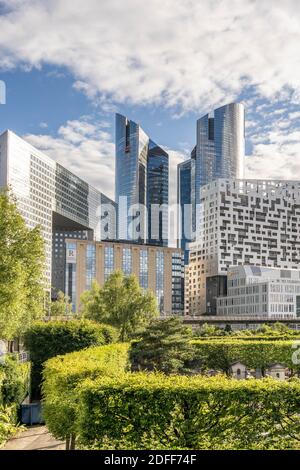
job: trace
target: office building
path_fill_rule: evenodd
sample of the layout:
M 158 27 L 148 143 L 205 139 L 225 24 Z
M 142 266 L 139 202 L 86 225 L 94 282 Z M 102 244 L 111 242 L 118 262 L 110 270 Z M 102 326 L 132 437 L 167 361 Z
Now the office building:
M 252 180 L 231 180 L 219 179 L 207 185 L 202 188 L 200 205 L 199 230 L 197 234 L 197 239 L 190 247 L 189 264 L 186 269 L 185 290 L 185 313 L 193 315 L 206 314 L 216 314 L 217 307 L 216 300 L 218 296 L 226 296 L 227 290 L 227 271 L 230 266 L 247 265 L 288 269 L 299 269 L 300 259 L 300 182 L 294 181 Z
M 281 319 L 294 318 L 300 317 L 300 270 L 273 268 L 248 265 L 249 266 L 238 266 L 229 268 L 227 275 L 227 296 L 217 298 L 217 315 L 247 316 L 270 317 Z
M 15 134 L 9 130 L 0 135 L 0 188 L 10 187 L 17 201 L 17 205 L 28 227 L 32 228 L 40 224 L 45 243 L 46 257 L 46 268 L 45 273 L 47 281 L 55 290 L 59 290 L 65 285 L 64 278 L 64 245 L 63 241 L 65 237 L 105 239 L 115 239 L 116 235 L 115 208 L 115 203 L 100 192 Z
M 187 204 L 188 197 L 183 195 L 186 193 L 185 187 L 190 188 L 191 220 L 192 225 L 190 233 L 194 234 L 199 220 L 199 215 L 201 196 L 201 188 L 207 184 L 217 179 L 223 178 L 228 179 L 241 179 L 244 175 L 245 143 L 245 115 L 244 106 L 239 103 L 230 103 L 214 110 L 212 117 L 208 114 L 200 118 L 197 122 L 196 141 L 196 145 L 191 154 L 190 163 L 185 162 L 179 165 L 178 172 L 178 202 L 181 207 L 181 214 L 184 214 L 183 204 Z M 185 258 L 188 257 L 188 240 L 183 236 L 181 246 L 185 251 Z M 184 235 L 184 220 L 181 216 L 181 223 L 180 232 Z M 193 234 L 191 242 L 196 238 Z M 188 182 L 188 171 L 190 174 Z
M 125 242 L 95 242 L 84 240 L 66 240 L 66 292 L 72 300 L 73 310 L 77 312 L 80 307 L 80 296 L 86 290 L 90 289 L 93 278 L 102 286 L 111 273 L 117 270 L 122 270 L 126 275 L 135 274 L 139 280 L 140 286 L 145 289 L 149 289 L 155 294 L 161 315 L 165 316 L 177 313 L 183 313 L 182 294 L 183 259 L 181 250 L 175 248 L 159 247 L 149 245 Z
M 188 264 L 188 244 L 194 240 L 195 226 L 195 187 L 193 183 L 195 175 L 195 164 L 196 146 L 191 154 L 191 158 L 183 162 L 177 166 L 177 203 L 180 210 L 178 217 L 178 245 L 184 252 L 184 258 L 185 264 Z
M 116 158 L 115 181 L 115 198 L 118 205 L 118 239 L 141 243 L 149 243 L 161 246 L 168 246 L 168 183 L 169 161 L 168 154 L 147 136 L 140 125 L 119 114 L 116 114 Z

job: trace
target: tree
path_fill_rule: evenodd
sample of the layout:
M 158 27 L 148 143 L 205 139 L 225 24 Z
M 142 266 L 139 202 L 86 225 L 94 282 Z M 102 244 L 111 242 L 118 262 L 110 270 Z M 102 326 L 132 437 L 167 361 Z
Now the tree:
M 71 304 L 69 296 L 65 295 L 62 291 L 59 291 L 57 295 L 57 300 L 51 302 L 51 317 L 63 317 L 69 315 L 71 315 L 72 311 L 72 304 Z
M 102 288 L 94 280 L 91 290 L 84 293 L 81 298 L 82 313 L 83 317 L 99 322 L 109 324 L 119 329 L 120 333 L 120 340 L 125 341 L 145 328 L 158 314 L 156 299 L 154 295 L 151 291 L 144 291 L 139 285 L 137 278 L 133 275 L 127 276 L 121 271 L 116 271 L 110 275 Z
M 30 230 L 26 225 L 24 220 L 18 211 L 15 200 L 8 189 L 0 193 L 0 299 L 0 330 L 2 339 L 11 340 L 23 334 L 34 320 L 42 316 L 45 292 L 44 271 L 45 254 L 44 249 L 44 242 L 39 227 Z
M 133 370 L 156 370 L 164 372 L 168 374 L 175 373 L 184 372 L 188 370 L 187 363 L 193 359 L 194 355 L 194 349 L 190 342 L 192 338 L 192 329 L 183 325 L 182 320 L 178 317 L 173 317 L 167 319 L 154 321 L 143 333 L 140 340 L 132 345 L 130 356 Z

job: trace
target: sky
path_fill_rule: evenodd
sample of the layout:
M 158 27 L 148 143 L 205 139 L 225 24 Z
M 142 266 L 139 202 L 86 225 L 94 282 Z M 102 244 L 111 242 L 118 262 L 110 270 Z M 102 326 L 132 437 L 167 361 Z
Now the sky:
M 0 132 L 9 128 L 109 196 L 114 198 L 114 128 L 115 112 L 119 112 L 140 123 L 147 134 L 170 153 L 170 202 L 176 201 L 176 165 L 187 158 L 195 144 L 196 120 L 217 107 L 233 101 L 243 102 L 246 109 L 246 178 L 300 179 L 300 0 L 146 0 L 15 0 L 0 0 L 0 79 L 6 83 L 6 105 L 0 105 Z

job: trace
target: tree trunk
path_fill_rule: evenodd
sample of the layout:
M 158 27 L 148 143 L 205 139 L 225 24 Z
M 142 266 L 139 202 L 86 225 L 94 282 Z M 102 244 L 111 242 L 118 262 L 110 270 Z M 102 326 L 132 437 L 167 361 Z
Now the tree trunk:
M 70 446 L 69 450 L 75 450 L 76 438 L 74 434 L 72 434 L 70 440 Z
M 67 436 L 66 439 L 66 450 L 70 450 L 70 436 Z

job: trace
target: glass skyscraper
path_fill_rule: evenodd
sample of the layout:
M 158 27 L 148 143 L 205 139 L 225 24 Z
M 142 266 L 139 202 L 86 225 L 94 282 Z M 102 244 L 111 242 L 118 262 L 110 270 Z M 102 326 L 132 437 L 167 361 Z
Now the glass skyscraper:
M 233 179 L 236 178 L 243 178 L 244 174 L 245 140 L 245 117 L 244 106 L 239 103 L 230 103 L 215 110 L 212 118 L 208 114 L 197 120 L 196 168 L 195 166 L 195 196 L 196 204 L 199 204 L 201 199 L 201 187 L 219 178 Z
M 193 235 L 192 231 L 194 226 L 193 217 L 194 212 L 192 203 L 194 199 L 194 185 L 193 183 L 195 175 L 195 149 L 194 149 L 189 160 L 187 160 L 178 165 L 177 170 L 177 202 L 180 208 L 180 212 L 178 216 L 178 245 L 184 252 L 184 260 L 186 265 L 188 262 L 188 256 L 187 243 L 193 241 Z
M 149 140 L 147 175 L 147 198 L 148 220 L 148 243 L 163 246 L 168 246 L 168 198 L 169 194 L 168 189 L 169 160 L 168 155 L 165 151 L 151 140 Z M 160 212 L 152 211 L 150 210 L 156 206 L 159 211 Z
M 179 245 L 185 252 L 185 262 L 188 258 L 187 242 L 195 240 L 186 236 L 184 229 L 185 220 L 184 219 L 187 215 L 184 209 L 185 204 L 191 204 L 191 214 L 190 218 L 191 228 L 191 233 L 195 236 L 199 219 L 199 214 L 201 198 L 201 188 L 205 185 L 219 178 L 233 179 L 237 178 L 239 179 L 243 178 L 244 174 L 245 140 L 245 115 L 244 106 L 239 103 L 231 103 L 214 110 L 213 117 L 208 114 L 200 118 L 197 122 L 197 133 L 196 137 L 197 143 L 191 154 L 191 160 L 181 163 L 178 167 L 178 203 L 181 207 L 181 216 L 179 221 L 180 227 L 179 231 L 182 235 Z
M 149 243 L 159 245 L 167 245 L 168 239 L 168 209 L 162 205 L 168 205 L 168 176 L 169 162 L 168 155 L 164 150 L 151 140 L 139 125 L 120 114 L 116 114 L 116 157 L 115 180 L 115 198 L 118 205 L 118 239 L 123 240 L 129 240 L 141 243 Z M 157 217 L 151 217 L 151 209 L 153 205 L 161 206 L 160 211 L 156 210 Z

